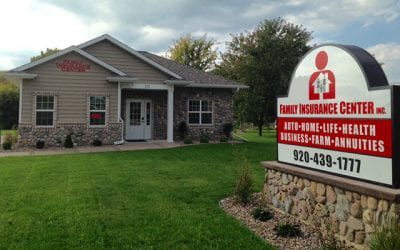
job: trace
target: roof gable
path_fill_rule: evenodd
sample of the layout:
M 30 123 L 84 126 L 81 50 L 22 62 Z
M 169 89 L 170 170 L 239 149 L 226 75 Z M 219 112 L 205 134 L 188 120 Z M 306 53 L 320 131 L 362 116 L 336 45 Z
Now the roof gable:
M 137 78 L 140 82 L 155 83 L 159 83 L 168 80 L 178 80 L 150 65 L 142 60 L 116 45 L 112 43 L 107 40 L 103 40 L 87 47 L 82 50 L 117 68 L 124 72 L 130 76 Z
M 46 57 L 45 57 L 33 62 L 29 63 L 26 64 L 16 68 L 12 69 L 11 72 L 19 72 L 27 70 L 57 58 L 70 53 L 75 52 L 86 58 L 103 67 L 121 76 L 126 76 L 126 74 L 118 69 L 106 63 L 95 57 L 75 46 L 72 46 L 68 48 Z
M 119 41 L 111 36 L 107 34 L 100 36 L 82 44 L 78 45 L 79 48 L 82 49 L 86 48 L 90 46 L 103 41 L 106 40 L 140 59 L 145 62 L 151 65 L 161 71 L 177 79 L 183 79 L 183 77 L 175 73 L 156 62 L 138 52 L 127 45 Z

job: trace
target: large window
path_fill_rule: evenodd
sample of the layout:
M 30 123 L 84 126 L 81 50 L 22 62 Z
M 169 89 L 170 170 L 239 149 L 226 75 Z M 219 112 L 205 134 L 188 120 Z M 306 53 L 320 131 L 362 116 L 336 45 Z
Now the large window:
M 103 126 L 105 125 L 106 109 L 106 97 L 104 96 L 90 96 L 90 107 L 89 111 L 90 121 L 90 126 Z
M 193 125 L 207 125 L 212 124 L 213 108 L 212 101 L 202 100 L 189 100 L 188 105 L 188 124 Z
M 54 96 L 51 96 L 39 95 L 37 96 L 36 97 L 36 126 L 53 126 L 54 116 Z

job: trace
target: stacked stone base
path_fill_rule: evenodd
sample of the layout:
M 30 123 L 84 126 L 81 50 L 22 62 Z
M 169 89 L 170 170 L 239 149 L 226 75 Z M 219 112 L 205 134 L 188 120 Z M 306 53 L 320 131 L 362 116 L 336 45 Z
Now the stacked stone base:
M 368 248 L 368 242 L 375 230 L 391 219 L 395 219 L 399 218 L 400 212 L 400 206 L 397 200 L 399 196 L 393 195 L 380 195 L 375 192 L 370 192 L 366 188 L 364 193 L 362 187 L 357 191 L 347 185 L 341 185 L 341 183 L 336 181 L 329 181 L 328 183 L 321 178 L 304 174 L 298 175 L 281 170 L 277 170 L 276 166 L 283 165 L 278 163 L 274 164 L 266 163 L 262 163 L 266 169 L 266 177 L 263 191 L 263 195 L 265 202 L 287 213 L 297 216 L 305 222 L 321 228 L 324 233 L 332 232 L 339 238 L 348 244 L 360 249 L 364 249 Z M 337 179 L 341 177 L 334 177 Z
M 79 146 L 91 145 L 94 140 L 100 140 L 105 145 L 112 144 L 116 141 L 120 141 L 122 134 L 122 123 L 111 123 L 107 126 L 102 128 L 89 128 L 86 123 L 58 123 L 57 125 L 51 128 L 39 128 L 35 127 L 30 124 L 21 124 L 18 128 L 18 147 L 34 147 L 37 141 L 41 140 L 45 141 L 45 145 L 50 147 L 63 146 L 66 136 L 71 134 L 72 141 Z

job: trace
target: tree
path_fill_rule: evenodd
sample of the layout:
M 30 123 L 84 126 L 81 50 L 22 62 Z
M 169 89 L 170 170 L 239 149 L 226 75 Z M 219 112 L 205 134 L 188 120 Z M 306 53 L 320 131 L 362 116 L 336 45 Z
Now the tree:
M 200 70 L 208 70 L 212 69 L 215 65 L 215 61 L 217 57 L 217 52 L 212 47 L 217 43 L 212 39 L 208 40 L 205 33 L 202 37 L 196 39 L 189 34 L 182 37 L 178 40 L 174 41 L 173 45 L 169 49 L 168 54 L 167 54 L 169 58 L 183 64 L 196 68 Z
M 0 129 L 10 129 L 18 124 L 19 96 L 19 88 L 14 85 L 8 81 L 4 78 L 0 76 Z
M 31 57 L 30 61 L 33 62 L 45 57 L 49 56 L 60 51 L 58 48 L 50 49 L 52 48 L 46 48 L 46 51 L 42 51 L 41 50 L 40 55 L 35 56 Z
M 254 31 L 232 35 L 232 41 L 228 43 L 228 50 L 221 56 L 222 60 L 221 64 L 216 66 L 215 73 L 239 82 L 249 85 L 249 89 L 238 92 L 235 96 L 235 115 L 242 121 L 251 122 L 257 126 L 261 137 L 263 125 L 269 121 L 273 121 L 276 117 L 276 97 L 286 93 L 292 72 L 302 56 L 311 48 L 307 45 L 312 40 L 311 33 L 302 26 L 296 25 L 279 18 L 277 19 L 263 21 Z

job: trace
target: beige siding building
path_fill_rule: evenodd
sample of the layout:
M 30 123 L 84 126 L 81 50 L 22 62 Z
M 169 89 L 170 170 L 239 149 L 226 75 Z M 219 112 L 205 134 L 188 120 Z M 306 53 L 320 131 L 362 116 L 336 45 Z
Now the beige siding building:
M 79 45 L 70 47 L 52 55 L 16 68 L 8 72 L 7 76 L 18 80 L 20 84 L 19 145 L 24 146 L 34 146 L 39 139 L 49 146 L 61 145 L 68 134 L 77 145 L 88 145 L 98 140 L 105 144 L 121 143 L 132 140 L 167 140 L 171 142 L 177 138 L 177 126 L 184 121 L 188 126 L 190 135 L 196 138 L 202 134 L 206 134 L 211 138 L 217 139 L 221 136 L 224 124 L 233 123 L 233 108 L 232 97 L 233 91 L 246 87 L 235 82 L 179 64 L 168 59 L 146 52 L 138 52 L 107 34 Z

